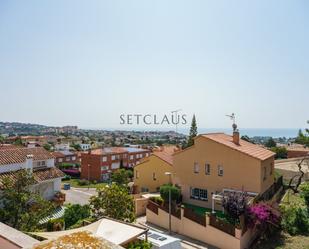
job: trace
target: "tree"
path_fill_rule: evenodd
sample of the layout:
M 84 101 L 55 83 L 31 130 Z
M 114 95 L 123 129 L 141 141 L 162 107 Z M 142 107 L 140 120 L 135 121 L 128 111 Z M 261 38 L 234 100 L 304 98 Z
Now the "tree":
M 302 179 L 305 174 L 305 172 L 303 170 L 302 166 L 305 165 L 308 167 L 309 165 L 309 154 L 307 154 L 297 163 L 298 169 L 300 174 L 296 174 L 291 178 L 287 187 L 287 189 L 291 189 L 294 193 L 298 193 L 299 191 L 298 189 L 302 181 Z M 296 183 L 293 182 L 296 181 Z
M 80 220 L 82 220 L 89 217 L 90 215 L 90 206 L 88 205 L 84 205 L 74 204 L 72 205 L 68 205 L 65 210 L 64 215 L 65 226 L 68 228 L 75 224 Z
M 309 128 L 306 128 L 304 132 L 301 129 L 299 130 L 297 138 L 295 140 L 296 143 L 302 144 L 309 147 Z M 308 119 L 307 124 L 309 124 L 309 120 Z
M 129 175 L 128 170 L 124 169 L 125 168 L 121 168 L 119 169 L 118 169 L 114 172 L 113 172 L 111 176 L 112 182 L 116 182 L 114 183 L 121 185 L 125 185 L 129 183 Z
M 95 218 L 101 218 L 102 216 L 106 216 L 112 218 L 128 222 L 133 222 L 135 219 L 135 211 L 133 197 L 129 194 L 127 189 L 122 186 L 112 183 L 114 184 L 108 185 L 103 186 L 97 189 L 98 195 L 90 197 L 90 205 L 92 213 Z
M 19 146 L 23 146 L 23 143 L 21 138 L 19 137 L 17 137 L 13 143 L 15 145 Z
M 245 135 L 241 136 L 241 139 L 254 144 L 256 143 L 252 140 L 251 140 L 249 136 Z
M 193 115 L 192 122 L 191 121 L 191 125 L 188 141 L 186 147 L 189 147 L 193 145 L 194 143 L 194 137 L 198 136 L 197 135 L 197 126 L 196 119 L 195 115 Z
M 284 147 L 272 147 L 271 149 L 275 154 L 276 152 L 275 159 L 286 159 L 287 157 L 287 149 Z
M 171 189 L 171 200 L 174 201 L 179 201 L 181 194 L 181 192 L 179 188 L 170 184 L 165 184 L 160 187 L 160 195 L 164 201 L 164 202 L 168 203 L 169 201 L 169 192 Z
M 49 215 L 54 208 L 51 202 L 45 200 L 38 194 L 31 191 L 31 185 L 33 185 L 34 181 L 33 177 L 25 170 L 21 170 L 16 173 L 15 179 L 7 178 L 3 180 L 2 185 L 2 192 L 0 197 L 0 201 L 2 205 L 0 212 L 0 221 L 5 223 L 14 228 L 24 231 L 33 231 L 37 226 L 39 221 L 43 218 Z
M 270 138 L 269 138 L 267 142 L 265 144 L 266 147 L 269 148 L 276 147 L 276 143 L 272 137 Z
M 43 148 L 48 151 L 51 151 L 51 147 L 53 147 L 48 143 L 47 143 L 43 145 Z

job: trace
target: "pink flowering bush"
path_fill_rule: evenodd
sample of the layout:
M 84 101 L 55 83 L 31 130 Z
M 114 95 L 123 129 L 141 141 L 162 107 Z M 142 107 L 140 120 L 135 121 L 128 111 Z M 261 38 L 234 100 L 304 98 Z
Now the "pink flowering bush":
M 247 222 L 249 227 L 258 229 L 266 235 L 269 235 L 274 229 L 279 227 L 281 220 L 281 215 L 279 211 L 268 205 L 263 203 L 258 203 L 248 208 L 247 213 Z

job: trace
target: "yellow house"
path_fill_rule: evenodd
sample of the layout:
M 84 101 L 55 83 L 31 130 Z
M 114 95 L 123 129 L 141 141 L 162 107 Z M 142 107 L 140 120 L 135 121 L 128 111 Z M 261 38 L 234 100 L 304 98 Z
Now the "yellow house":
M 255 193 L 262 193 L 270 187 L 274 182 L 274 153 L 258 145 L 250 143 L 239 138 L 239 132 L 235 130 L 232 136 L 221 133 L 202 134 L 196 137 L 194 141 L 194 145 L 184 150 L 175 153 L 173 157 L 173 170 L 174 168 L 173 183 L 181 187 L 183 202 L 205 207 L 211 208 L 212 204 L 212 195 L 231 190 L 233 191 L 237 190 Z
M 167 172 L 173 172 L 173 164 L 172 155 L 175 151 L 171 148 L 165 149 L 164 148 L 159 151 L 154 151 L 150 156 L 146 158 L 139 164 L 134 167 L 134 185 L 136 193 L 147 192 L 158 192 L 161 185 L 166 184 L 170 182 L 169 176 L 164 173 Z

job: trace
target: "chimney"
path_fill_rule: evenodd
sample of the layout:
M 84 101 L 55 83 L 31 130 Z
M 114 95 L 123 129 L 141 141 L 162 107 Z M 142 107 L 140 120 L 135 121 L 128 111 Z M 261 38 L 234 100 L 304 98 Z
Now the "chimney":
M 235 129 L 233 132 L 233 142 L 237 145 L 239 145 L 239 137 L 240 135 L 238 129 Z
M 33 171 L 33 155 L 27 155 L 26 158 L 26 170 L 28 170 L 31 174 Z

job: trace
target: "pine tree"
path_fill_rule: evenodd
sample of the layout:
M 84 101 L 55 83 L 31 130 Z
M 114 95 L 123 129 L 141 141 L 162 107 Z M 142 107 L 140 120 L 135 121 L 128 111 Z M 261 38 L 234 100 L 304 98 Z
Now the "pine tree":
M 192 146 L 194 143 L 194 137 L 198 136 L 197 135 L 197 127 L 195 115 L 193 115 L 192 122 L 191 121 L 191 126 L 189 136 L 188 142 L 186 147 Z

